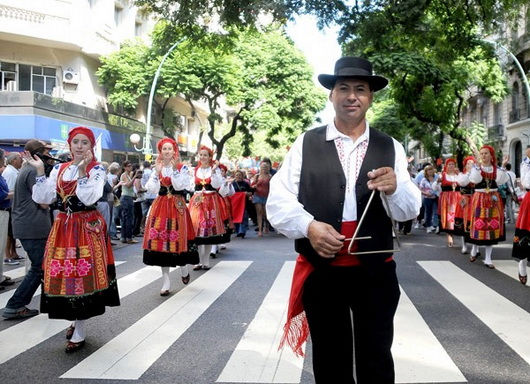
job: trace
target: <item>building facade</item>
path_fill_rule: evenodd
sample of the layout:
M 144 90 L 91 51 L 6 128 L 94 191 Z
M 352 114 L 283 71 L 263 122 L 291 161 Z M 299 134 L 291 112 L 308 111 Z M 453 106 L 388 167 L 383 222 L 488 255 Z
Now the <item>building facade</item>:
M 500 103 L 494 103 L 478 92 L 469 98 L 467 107 L 463 110 L 463 126 L 469 127 L 474 122 L 482 123 L 488 130 L 488 142 L 493 144 L 496 149 L 503 155 L 508 155 L 513 171 L 519 176 L 520 166 L 524 151 L 530 143 L 530 104 L 526 85 L 530 72 L 530 6 L 521 9 L 520 20 L 516 27 L 507 30 L 502 37 L 502 41 L 508 41 L 497 51 L 507 71 L 508 83 L 510 90 L 510 95 Z M 511 57 L 504 49 L 512 53 L 517 59 L 524 72 L 525 79 Z
M 93 129 L 101 144 L 104 161 L 120 161 L 126 159 L 140 160 L 144 158 L 134 147 L 129 138 L 132 133 L 145 134 L 147 100 L 141 100 L 136 116 L 132 118 L 109 112 L 106 101 L 105 90 L 98 84 L 95 73 L 99 65 L 99 58 L 118 50 L 123 41 L 133 38 L 141 38 L 147 42 L 156 20 L 126 0 L 0 0 L 0 146 L 9 151 L 20 150 L 28 139 L 37 138 L 51 143 L 59 149 L 65 146 L 68 129 L 78 125 L 85 125 Z M 175 98 L 169 103 L 177 114 L 180 148 L 184 155 L 195 153 L 202 119 L 206 121 L 206 109 L 198 102 L 193 109 L 183 99 Z M 154 125 L 152 145 L 163 136 L 162 131 Z

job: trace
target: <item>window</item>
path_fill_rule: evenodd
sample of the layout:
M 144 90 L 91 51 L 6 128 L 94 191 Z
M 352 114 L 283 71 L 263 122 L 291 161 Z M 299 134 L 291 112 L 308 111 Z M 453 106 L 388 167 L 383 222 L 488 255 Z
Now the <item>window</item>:
M 16 64 L 14 63 L 0 62 L 0 91 L 16 91 Z
M 115 5 L 114 10 L 114 14 L 115 26 L 119 26 L 121 23 L 123 16 L 124 9 L 118 5 Z
M 141 22 L 137 21 L 135 23 L 135 36 L 140 36 L 142 35 L 143 25 Z

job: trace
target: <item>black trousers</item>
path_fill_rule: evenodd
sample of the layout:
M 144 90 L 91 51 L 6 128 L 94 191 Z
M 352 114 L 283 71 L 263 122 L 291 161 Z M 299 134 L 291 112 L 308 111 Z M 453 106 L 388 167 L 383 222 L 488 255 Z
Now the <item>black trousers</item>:
M 345 384 L 355 384 L 353 363 L 355 358 L 355 369 L 358 384 L 379 384 L 394 383 L 394 367 L 391 349 L 393 338 L 393 320 L 400 294 L 396 273 L 396 263 L 392 261 L 376 267 L 333 267 L 314 270 L 307 279 L 304 286 L 303 303 L 309 324 L 313 351 L 313 367 L 316 384 L 327 384 L 331 382 Z

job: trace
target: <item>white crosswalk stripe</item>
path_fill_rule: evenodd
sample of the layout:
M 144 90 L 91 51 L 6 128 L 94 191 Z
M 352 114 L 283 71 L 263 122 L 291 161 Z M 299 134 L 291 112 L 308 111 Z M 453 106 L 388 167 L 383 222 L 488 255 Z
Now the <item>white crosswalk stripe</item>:
M 221 262 L 204 275 L 185 288 L 180 291 L 80 363 L 64 374 L 60 378 L 85 378 L 134 380 L 139 378 L 195 321 L 249 266 L 252 262 Z
M 16 325 L 6 329 L 0 332 L 0 359 L 1 364 L 11 359 L 60 332 L 67 328 L 71 322 L 63 320 L 50 320 L 46 314 L 40 314 Z M 147 285 L 161 277 L 160 267 L 145 267 L 137 271 L 117 280 L 121 299 Z
M 92 379 L 139 380 L 168 349 L 210 308 L 216 305 L 216 300 L 231 287 L 253 263 L 252 261 L 220 261 L 210 270 L 170 297 L 77 364 L 67 368 L 60 378 L 87 380 Z M 301 383 L 304 366 L 310 363 L 294 355 L 287 347 L 278 352 L 279 340 L 283 332 L 294 262 L 286 261 L 266 292 L 255 292 L 264 297 L 243 335 L 219 371 L 216 383 Z M 401 297 L 395 319 L 395 334 L 393 348 L 397 383 L 407 384 L 424 383 L 466 383 L 467 379 L 431 329 L 402 286 Z M 530 314 L 449 261 L 418 261 L 419 265 L 438 283 L 496 334 L 523 359 L 530 365 L 530 336 L 521 331 L 520 325 L 530 323 Z M 26 320 L 0 332 L 0 365 L 50 338 L 68 326 L 68 321 L 49 320 L 44 314 Z M 161 277 L 160 267 L 144 267 L 121 278 L 118 282 L 121 299 L 132 294 Z M 497 270 L 517 280 L 517 263 L 511 260 L 496 260 Z
M 278 348 L 287 313 L 288 296 L 295 262 L 286 262 L 281 270 L 259 309 L 253 321 L 249 324 L 248 328 L 216 382 L 259 383 L 299 383 L 303 367 L 303 359 L 299 358 L 287 347 L 279 352 Z
M 530 314 L 478 280 L 460 269 L 448 261 L 419 261 L 420 265 L 447 290 L 458 300 L 470 310 L 500 338 L 523 358 L 530 365 L 530 334 L 521 331 L 521 325 L 530 324 Z

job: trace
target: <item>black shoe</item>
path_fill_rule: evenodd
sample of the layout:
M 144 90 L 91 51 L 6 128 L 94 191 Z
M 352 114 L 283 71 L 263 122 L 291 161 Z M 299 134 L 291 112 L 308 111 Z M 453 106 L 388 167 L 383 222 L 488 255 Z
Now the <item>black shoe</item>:
M 201 270 L 202 269 L 202 265 L 200 264 L 199 264 L 193 267 L 194 272 L 195 271 Z
M 186 285 L 188 284 L 190 280 L 190 277 L 189 272 L 187 276 L 183 276 L 181 277 L 182 281 L 183 284 Z
M 211 252 L 210 255 L 210 257 L 215 258 L 217 257 L 216 254 L 217 253 Z
M 168 296 L 170 292 L 168 291 L 170 290 L 165 290 L 160 292 L 160 296 L 164 296 L 162 297 Z

